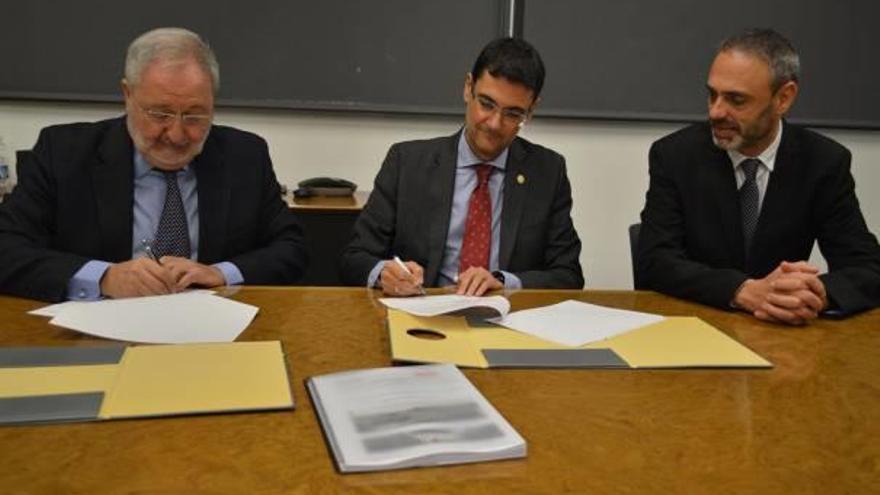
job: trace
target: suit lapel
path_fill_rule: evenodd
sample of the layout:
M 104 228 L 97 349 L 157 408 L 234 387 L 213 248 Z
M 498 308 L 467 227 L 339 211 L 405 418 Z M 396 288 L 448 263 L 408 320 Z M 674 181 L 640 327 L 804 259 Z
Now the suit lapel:
M 231 194 L 229 184 L 228 167 L 213 135 L 214 130 L 207 140 L 202 152 L 194 159 L 193 164 L 196 173 L 198 194 L 199 240 L 199 261 L 206 263 L 214 263 L 224 258 L 224 240 L 226 236 L 227 217 Z
M 103 253 L 108 261 L 115 262 L 131 259 L 132 253 L 133 193 L 133 145 L 127 131 L 124 117 L 114 122 L 108 130 L 95 159 L 88 169 L 93 183 L 97 219 Z
M 458 142 L 461 130 L 443 141 L 432 162 L 428 165 L 426 183 L 428 187 L 428 198 L 425 204 L 432 205 L 433 210 L 428 215 L 429 226 L 428 235 L 428 264 L 425 268 L 425 282 L 429 285 L 435 285 L 440 271 L 440 264 L 443 259 L 443 252 L 446 248 L 446 236 L 449 232 L 449 217 L 452 212 L 452 197 L 455 187 L 455 167 L 458 161 Z
M 716 147 L 710 140 L 705 148 L 707 152 L 702 161 L 708 165 L 704 170 L 706 174 L 706 180 L 698 182 L 696 186 L 710 192 L 715 197 L 714 205 L 719 221 L 719 230 L 722 234 L 722 238 L 731 257 L 731 262 L 738 266 L 744 266 L 745 258 L 744 238 L 737 186 L 732 163 L 726 152 Z M 706 130 L 707 139 L 711 139 L 710 131 Z
M 505 269 L 509 266 L 524 206 L 526 202 L 526 195 L 529 178 L 526 153 L 519 139 L 515 139 L 510 147 L 504 177 L 504 188 L 502 192 L 502 201 L 500 245 L 498 261 L 500 269 Z M 517 179 L 521 176 L 526 179 L 521 185 Z

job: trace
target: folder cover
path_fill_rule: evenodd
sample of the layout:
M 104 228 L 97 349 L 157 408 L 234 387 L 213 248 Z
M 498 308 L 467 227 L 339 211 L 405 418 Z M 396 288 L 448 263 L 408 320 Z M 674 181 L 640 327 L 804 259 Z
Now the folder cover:
M 669 317 L 660 322 L 648 325 L 603 341 L 596 342 L 579 347 L 567 347 L 523 333 L 496 326 L 470 326 L 466 318 L 453 316 L 418 317 L 396 310 L 389 309 L 387 319 L 393 360 L 426 363 L 452 363 L 460 366 L 482 368 L 503 367 L 658 368 L 772 367 L 771 363 L 730 337 L 696 317 Z
M 139 346 L 46 347 L 14 347 L 0 349 L 0 424 L 95 420 L 207 413 L 285 409 L 294 408 L 284 356 L 280 341 L 252 342 Z

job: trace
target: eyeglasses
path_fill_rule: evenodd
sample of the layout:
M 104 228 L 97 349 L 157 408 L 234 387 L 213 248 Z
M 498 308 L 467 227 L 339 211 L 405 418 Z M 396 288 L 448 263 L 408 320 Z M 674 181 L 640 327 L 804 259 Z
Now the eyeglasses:
M 158 110 L 145 108 L 139 104 L 135 103 L 138 108 L 146 115 L 148 119 L 157 125 L 164 126 L 171 125 L 175 120 L 179 118 L 183 126 L 195 128 L 204 128 L 210 125 L 213 117 L 213 114 L 200 114 L 176 112 L 169 112 Z
M 483 95 L 474 95 L 472 88 L 472 95 L 477 101 L 482 111 L 486 113 L 491 113 L 500 112 L 502 122 L 506 125 L 513 126 L 517 125 L 522 126 L 528 117 L 528 111 L 518 108 L 502 108 L 493 100 Z

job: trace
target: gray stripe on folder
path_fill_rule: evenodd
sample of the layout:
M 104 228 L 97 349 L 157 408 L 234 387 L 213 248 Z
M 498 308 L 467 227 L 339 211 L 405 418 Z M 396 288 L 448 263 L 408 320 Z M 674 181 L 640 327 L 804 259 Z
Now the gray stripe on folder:
M 126 345 L 109 345 L 105 346 L 71 347 L 0 347 L 0 368 L 55 366 L 86 365 L 115 364 L 119 362 L 125 350 Z
M 551 368 L 629 368 L 628 364 L 611 349 L 483 349 L 483 354 L 491 367 Z
M 15 424 L 61 422 L 95 420 L 98 416 L 104 394 L 103 392 L 80 393 L 22 397 L 4 398 L 0 399 L 0 424 Z

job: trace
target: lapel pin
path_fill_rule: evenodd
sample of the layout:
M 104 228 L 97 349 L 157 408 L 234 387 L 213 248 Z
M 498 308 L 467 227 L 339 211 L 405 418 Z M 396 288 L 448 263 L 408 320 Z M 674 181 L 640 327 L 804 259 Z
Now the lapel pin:
M 516 178 L 516 180 L 519 185 L 523 185 L 526 181 L 526 179 L 524 175 L 520 174 L 518 174 Z

